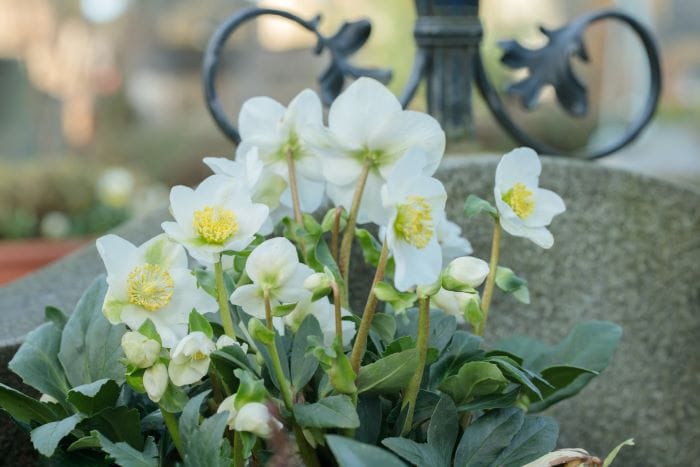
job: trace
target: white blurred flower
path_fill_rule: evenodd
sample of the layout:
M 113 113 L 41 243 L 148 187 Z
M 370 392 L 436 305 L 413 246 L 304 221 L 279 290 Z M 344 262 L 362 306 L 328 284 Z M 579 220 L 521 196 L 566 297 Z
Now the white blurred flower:
M 226 347 L 233 346 L 237 346 L 241 348 L 243 353 L 247 353 L 248 349 L 248 343 L 240 343 L 234 339 L 224 334 L 219 337 L 216 342 L 216 350 L 220 350 Z
M 252 147 L 244 154 L 239 155 L 236 161 L 225 158 L 206 157 L 203 161 L 215 174 L 224 175 L 231 178 L 232 183 L 242 184 L 248 188 L 253 202 L 265 204 L 269 209 L 269 216 L 261 228 L 259 234 L 266 235 L 271 233 L 274 227 L 283 217 L 292 215 L 292 209 L 280 203 L 282 194 L 287 189 L 287 182 L 285 178 L 275 173 L 270 169 L 265 167 L 259 156 L 257 147 Z
M 460 226 L 453 222 L 449 221 L 443 212 L 443 216 L 437 221 L 436 231 L 437 239 L 442 251 L 443 263 L 447 263 L 457 257 L 470 254 L 473 252 L 472 246 L 468 240 L 462 236 L 462 230 Z
M 256 247 L 247 259 L 245 271 L 253 283 L 241 286 L 234 291 L 230 298 L 231 303 L 242 307 L 243 311 L 252 316 L 259 319 L 265 319 L 264 293 L 268 294 L 272 308 L 281 304 L 294 304 L 311 295 L 309 291 L 303 287 L 304 280 L 313 273 L 312 269 L 299 262 L 296 249 L 290 241 L 282 237 L 278 237 L 267 240 Z
M 104 171 L 97 181 L 97 192 L 98 196 L 103 203 L 109 206 L 117 208 L 125 207 L 129 202 L 135 186 L 135 180 L 133 175 L 127 169 L 120 167 L 113 167 Z
M 504 230 L 512 235 L 529 239 L 541 247 L 547 249 L 552 247 L 554 242 L 553 236 L 546 227 L 550 224 L 554 216 L 563 213 L 566 209 L 563 201 L 559 195 L 549 190 L 538 188 L 539 176 L 541 172 L 541 163 L 535 151 L 529 148 L 521 147 L 514 150 L 503 156 L 496 169 L 494 195 L 500 219 L 500 223 Z
M 431 304 L 442 310 L 447 314 L 455 317 L 458 324 L 463 324 L 466 322 L 465 317 L 465 313 L 471 301 L 475 300 L 478 305 L 479 301 L 479 293 L 460 292 L 456 292 L 440 289 L 437 294 L 431 298 Z
M 443 274 L 443 283 L 449 289 L 454 289 L 467 288 L 474 289 L 482 284 L 488 275 L 490 270 L 488 263 L 481 259 L 470 256 L 464 256 L 455 259 L 448 265 Z
M 210 363 L 210 354 L 217 349 L 215 345 L 203 332 L 195 331 L 184 337 L 171 352 L 171 359 L 167 369 L 171 380 L 177 386 L 181 386 L 194 383 L 200 380 L 207 374 Z
M 165 392 L 169 383 L 168 371 L 164 363 L 158 363 L 145 370 L 143 377 L 143 384 L 149 398 L 151 401 L 158 403 Z
M 382 204 L 384 208 L 383 219 L 379 219 L 381 225 L 386 226 L 386 240 L 395 260 L 394 284 L 398 290 L 405 291 L 415 286 L 429 285 L 437 281 L 442 268 L 442 254 L 435 230 L 437 220 L 443 215 L 447 192 L 438 180 L 415 172 L 415 167 L 424 166 L 425 154 L 417 148 L 412 148 L 396 165 L 381 190 Z
M 195 277 L 188 268 L 187 256 L 183 247 L 169 240 L 167 236 L 162 234 L 137 247 L 120 237 L 110 234 L 97 239 L 97 249 L 106 267 L 108 288 L 103 305 L 103 314 L 113 324 L 124 323 L 133 330 L 138 329 L 148 318 L 153 322 L 165 348 L 169 348 L 187 334 L 189 315 L 193 308 L 202 314 L 215 312 L 219 309 L 215 299 L 198 287 Z
M 244 102 L 239 115 L 239 129 L 241 140 L 237 152 L 237 157 L 244 155 L 254 147 L 258 148 L 260 158 L 265 167 L 288 182 L 289 178 L 287 153 L 291 152 L 294 163 L 298 185 L 301 209 L 306 212 L 312 212 L 322 204 L 325 188 L 325 183 L 319 161 L 314 150 L 307 143 L 308 132 L 317 131 L 322 125 L 322 107 L 319 97 L 312 91 L 308 89 L 298 94 L 290 103 L 287 108 L 269 97 L 254 97 Z M 287 186 L 282 194 L 281 203 L 288 207 L 292 207 L 291 191 Z
M 280 330 L 279 326 L 283 324 L 289 327 L 295 334 L 307 315 L 313 315 L 318 322 L 324 337 L 324 344 L 328 346 L 332 344 L 336 336 L 335 321 L 335 311 L 334 306 L 326 296 L 322 298 L 312 302 L 308 296 L 298 303 L 294 310 L 277 323 L 277 329 Z M 343 335 L 343 347 L 349 345 L 356 332 L 355 323 L 351 321 L 343 320 L 341 324 Z M 351 316 L 351 312 L 341 307 L 341 317 Z M 279 334 L 283 334 L 282 330 Z
M 129 331 L 123 334 L 121 341 L 121 345 L 127 360 L 137 368 L 147 368 L 152 366 L 158 358 L 161 348 L 161 346 L 159 342 L 135 331 Z
M 273 432 L 273 425 L 276 429 L 280 429 L 284 426 L 271 415 L 266 405 L 259 402 L 251 402 L 245 403 L 236 408 L 236 394 L 235 394 L 224 399 L 219 406 L 216 413 L 228 412 L 227 424 L 231 430 L 250 432 L 262 438 L 269 438 Z
M 65 237 L 70 233 L 71 225 L 70 219 L 65 213 L 57 211 L 51 211 L 43 216 L 39 227 L 42 236 L 49 238 L 61 238 Z
M 184 186 L 176 186 L 170 192 L 170 210 L 176 222 L 164 222 L 161 227 L 174 240 L 186 247 L 192 257 L 201 262 L 210 263 L 218 261 L 221 252 L 230 250 L 241 251 L 251 243 L 268 216 L 268 207 L 262 204 L 253 203 L 246 187 L 230 183 L 230 178 L 222 175 L 212 175 L 206 179 L 194 190 Z
M 445 149 L 445 135 L 437 121 L 429 115 L 419 112 L 403 110 L 398 100 L 384 85 L 373 79 L 363 77 L 358 79 L 336 98 L 330 108 L 328 119 L 329 127 L 326 132 L 316 131 L 311 134 L 318 139 L 314 143 L 315 149 L 322 157 L 324 175 L 328 183 L 328 193 L 335 204 L 350 208 L 357 183 L 364 166 L 370 164 L 370 169 L 358 215 L 358 223 L 374 222 L 378 223 L 377 219 L 382 217 L 380 190 L 398 160 L 412 147 L 418 147 L 426 153 L 421 165 L 412 166 L 413 173 L 431 176 L 439 165 Z

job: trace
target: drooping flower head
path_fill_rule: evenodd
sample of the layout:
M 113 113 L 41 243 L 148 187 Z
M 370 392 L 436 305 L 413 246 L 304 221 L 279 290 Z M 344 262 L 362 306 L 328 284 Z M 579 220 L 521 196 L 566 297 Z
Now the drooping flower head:
M 216 312 L 218 307 L 215 300 L 203 290 L 198 287 L 195 279 L 188 267 L 185 249 L 162 234 L 137 247 L 120 237 L 110 234 L 97 239 L 97 249 L 104 262 L 107 272 L 108 289 L 103 306 L 103 314 L 113 324 L 124 323 L 133 330 L 138 329 L 148 318 L 153 322 L 164 346 L 170 348 L 187 333 L 189 315 L 193 308 L 202 314 Z
M 223 175 L 212 175 L 206 179 L 194 190 L 184 186 L 173 187 L 170 196 L 170 210 L 176 222 L 164 222 L 161 228 L 174 240 L 186 247 L 192 257 L 204 263 L 218 262 L 220 253 L 230 250 L 241 251 L 250 244 L 268 216 L 268 207 L 258 203 L 253 203 L 246 187 L 242 185 L 232 184 L 229 178 Z
M 207 374 L 210 363 L 210 354 L 216 350 L 215 343 L 208 338 L 203 332 L 195 331 L 184 337 L 171 351 L 171 358 L 168 368 L 168 373 L 172 382 L 177 386 L 182 386 L 188 384 L 192 384 L 200 380 Z
M 412 147 L 419 147 L 425 154 L 423 165 L 413 167 L 414 172 L 429 176 L 435 172 L 443 155 L 445 146 L 445 135 L 437 121 L 429 115 L 419 112 L 403 110 L 397 98 L 383 85 L 375 80 L 363 77 L 358 79 L 336 98 L 329 110 L 329 129 L 324 140 L 319 140 L 317 150 L 323 154 L 324 174 L 329 183 L 327 192 L 335 204 L 350 208 L 356 184 L 364 167 L 369 164 L 370 168 L 358 217 L 358 223 L 375 222 L 382 218 L 380 190 L 397 161 Z
M 415 172 L 415 167 L 419 167 L 424 163 L 425 154 L 417 148 L 412 148 L 396 165 L 381 190 L 382 204 L 384 208 L 382 225 L 386 227 L 386 239 L 390 250 L 393 254 L 396 266 L 394 281 L 398 290 L 405 291 L 412 287 L 432 284 L 439 278 L 442 265 L 442 254 L 436 233 L 437 221 L 442 217 L 447 196 L 442 183 L 435 179 Z
M 500 219 L 500 223 L 504 230 L 512 235 L 529 239 L 541 247 L 546 249 L 551 248 L 554 242 L 553 236 L 547 227 L 555 216 L 565 211 L 565 204 L 559 195 L 549 190 L 539 188 L 539 176 L 541 172 L 541 163 L 535 151 L 529 148 L 522 147 L 514 150 L 503 156 L 496 169 L 494 195 Z
M 321 168 L 315 151 L 307 143 L 307 133 L 322 127 L 322 107 L 319 97 L 312 91 L 308 89 L 303 91 L 292 100 L 287 108 L 269 97 L 254 97 L 244 102 L 239 115 L 239 128 L 241 142 L 237 150 L 237 157 L 242 157 L 254 147 L 258 148 L 260 159 L 267 170 L 281 177 L 288 182 L 289 178 L 287 155 L 290 154 L 294 162 L 299 191 L 301 210 L 311 212 L 318 208 L 323 200 L 325 185 Z M 280 201 L 287 207 L 292 207 L 291 191 L 286 186 Z
M 252 283 L 237 288 L 230 297 L 231 303 L 242 307 L 243 311 L 252 316 L 259 319 L 265 319 L 264 295 L 267 294 L 273 307 L 283 304 L 294 304 L 312 295 L 303 285 L 305 279 L 314 272 L 311 268 L 299 262 L 296 249 L 290 241 L 282 237 L 277 237 L 265 241 L 256 247 L 247 259 L 245 270 Z
M 271 233 L 276 223 L 284 217 L 292 215 L 292 209 L 280 203 L 282 194 L 288 186 L 285 179 L 268 168 L 265 168 L 259 157 L 257 147 L 253 147 L 235 160 L 219 157 L 206 157 L 203 161 L 215 174 L 229 177 L 232 184 L 242 185 L 246 187 L 250 193 L 253 202 L 266 205 L 269 209 L 269 216 L 259 231 L 260 235 L 267 235 Z

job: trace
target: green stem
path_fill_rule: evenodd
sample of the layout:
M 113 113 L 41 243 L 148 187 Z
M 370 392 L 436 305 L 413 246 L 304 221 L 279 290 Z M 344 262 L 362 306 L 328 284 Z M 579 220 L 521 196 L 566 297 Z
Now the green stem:
M 218 263 L 217 261 L 215 264 L 215 278 L 221 319 L 225 334 L 236 340 L 236 336 L 230 311 L 228 299 L 228 294 L 225 285 L 223 268 L 220 256 Z
M 161 406 L 160 408 L 162 416 L 168 431 L 178 452 L 180 457 L 184 459 L 184 455 L 181 442 L 177 421 L 175 415 L 172 413 L 167 411 Z
M 479 336 L 483 336 L 486 326 L 489 312 L 494 290 L 495 280 L 498 266 L 500 251 L 501 231 L 500 220 L 495 218 L 494 230 L 493 233 L 491 249 L 491 255 L 489 263 L 489 271 L 483 293 L 481 304 L 481 309 L 484 317 L 475 330 L 475 334 Z
M 337 206 L 335 209 L 333 226 L 331 233 L 331 243 L 330 247 L 332 256 L 335 262 L 338 263 L 339 259 L 339 246 L 340 224 L 343 210 L 342 206 Z
M 361 362 L 364 355 L 368 336 L 377 305 L 377 298 L 374 292 L 374 288 L 377 284 L 383 278 L 388 258 L 388 244 L 385 238 L 383 243 L 377 268 L 366 304 L 357 333 L 353 347 L 351 357 L 351 364 L 355 373 L 358 374 Z
M 245 460 L 243 454 L 243 441 L 239 431 L 234 431 L 233 454 L 233 467 L 245 467 Z
M 404 396 L 402 407 L 408 407 L 404 425 L 402 431 L 402 436 L 405 436 L 410 430 L 412 425 L 417 396 L 420 389 L 427 358 L 429 329 L 430 323 L 430 297 L 419 298 L 419 312 L 416 347 L 419 354 L 418 366 L 411 380 Z
M 284 374 L 274 338 L 271 343 L 265 345 L 268 349 L 276 378 L 279 383 L 280 389 L 286 408 L 291 412 L 293 409 L 293 400 L 291 390 Z M 272 322 L 273 318 L 271 309 L 271 305 L 269 295 L 265 292 L 264 297 L 266 320 L 267 327 L 276 334 Z
M 340 249 L 339 258 L 340 261 L 339 268 L 347 288 L 349 283 L 349 270 L 351 253 L 357 219 L 358 214 L 364 190 L 371 167 L 371 161 L 368 160 L 365 164 L 359 177 L 353 197 L 352 204 L 349 212 L 346 226 Z M 346 299 L 348 295 L 346 292 Z

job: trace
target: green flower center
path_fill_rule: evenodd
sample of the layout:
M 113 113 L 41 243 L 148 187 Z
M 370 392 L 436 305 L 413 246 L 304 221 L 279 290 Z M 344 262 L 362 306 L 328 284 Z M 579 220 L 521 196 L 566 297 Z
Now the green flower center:
M 236 216 L 232 211 L 221 207 L 213 207 L 207 206 L 202 209 L 194 212 L 194 226 L 195 230 L 200 237 L 208 243 L 221 245 L 238 232 L 239 228 Z
M 150 264 L 146 264 L 142 266 L 136 267 L 130 272 L 127 282 L 127 291 L 129 302 L 135 305 L 142 307 L 151 312 L 156 311 L 169 303 L 172 297 L 174 290 L 174 283 L 171 276 L 167 271 L 163 271 L 158 265 Z
M 512 188 L 502 195 L 502 200 L 509 205 L 518 217 L 522 219 L 525 219 L 531 215 L 534 210 L 535 206 L 533 198 L 533 194 L 523 183 L 515 183 Z
M 394 224 L 394 229 L 398 237 L 419 249 L 426 247 L 430 241 L 434 233 L 434 223 L 430 206 L 424 197 L 418 196 L 409 196 L 406 203 L 398 206 L 396 220 Z

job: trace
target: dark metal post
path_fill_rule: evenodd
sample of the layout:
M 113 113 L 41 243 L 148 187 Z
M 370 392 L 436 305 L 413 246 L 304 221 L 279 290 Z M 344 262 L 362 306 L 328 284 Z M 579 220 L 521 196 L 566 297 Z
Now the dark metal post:
M 478 0 L 415 0 L 418 16 L 414 30 L 417 45 L 426 52 L 426 62 L 425 75 L 427 87 L 427 98 L 428 112 L 440 121 L 449 138 L 456 138 L 474 135 L 474 122 L 472 108 L 472 82 L 474 74 L 474 57 L 478 53 L 482 35 L 482 29 L 478 14 Z

